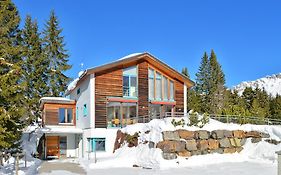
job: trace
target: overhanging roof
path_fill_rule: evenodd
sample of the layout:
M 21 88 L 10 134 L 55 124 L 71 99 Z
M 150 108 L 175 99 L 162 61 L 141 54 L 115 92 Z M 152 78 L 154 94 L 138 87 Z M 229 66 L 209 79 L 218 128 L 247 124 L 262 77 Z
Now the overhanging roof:
M 87 69 L 83 75 L 79 79 L 77 83 L 77 84 L 82 81 L 87 75 L 94 74 L 101 74 L 107 72 L 108 70 L 120 68 L 120 69 L 135 65 L 143 61 L 147 61 L 150 64 L 163 72 L 169 76 L 182 82 L 187 84 L 188 87 L 192 87 L 195 83 L 187 77 L 174 69 L 151 54 L 146 52 L 143 53 L 133 54 L 125 57 L 123 58 L 110 63 L 99 66 L 92 68 Z M 66 94 L 69 94 L 73 89 L 71 91 L 67 91 Z

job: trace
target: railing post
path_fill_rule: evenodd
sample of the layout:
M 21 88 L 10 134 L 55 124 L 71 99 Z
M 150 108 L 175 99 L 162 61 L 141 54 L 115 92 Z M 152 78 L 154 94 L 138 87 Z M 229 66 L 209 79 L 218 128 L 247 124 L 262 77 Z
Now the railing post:
M 277 151 L 276 153 L 278 156 L 277 160 L 278 162 L 278 175 L 281 175 L 281 151 Z

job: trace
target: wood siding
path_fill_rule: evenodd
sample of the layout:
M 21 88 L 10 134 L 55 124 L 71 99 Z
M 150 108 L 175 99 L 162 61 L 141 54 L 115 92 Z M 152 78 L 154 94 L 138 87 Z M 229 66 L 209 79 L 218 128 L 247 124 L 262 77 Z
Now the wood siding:
M 60 155 L 59 140 L 59 136 L 46 136 L 46 148 L 47 156 L 46 154 L 47 158 L 49 156 L 57 156 L 59 159 Z
M 98 128 L 106 128 L 107 124 L 106 113 L 106 109 L 107 97 L 122 97 L 123 91 L 123 70 L 121 69 L 117 69 L 119 70 L 114 70 L 100 75 L 96 75 L 95 80 L 95 127 Z
M 177 80 L 173 81 L 176 83 L 174 83 L 175 89 L 175 98 L 176 104 L 175 108 L 176 112 L 184 112 L 184 84 L 180 82 Z
M 147 62 L 143 62 L 138 65 L 138 97 L 139 101 L 138 106 L 138 114 L 139 116 L 143 116 L 148 115 L 148 103 L 149 105 L 148 98 L 148 64 Z
M 69 124 L 71 125 L 75 125 L 76 123 L 76 113 L 75 104 L 53 104 L 49 103 L 51 104 L 44 104 L 43 115 L 43 125 L 59 125 L 59 108 L 71 108 L 73 109 L 72 114 L 73 112 L 73 124 Z

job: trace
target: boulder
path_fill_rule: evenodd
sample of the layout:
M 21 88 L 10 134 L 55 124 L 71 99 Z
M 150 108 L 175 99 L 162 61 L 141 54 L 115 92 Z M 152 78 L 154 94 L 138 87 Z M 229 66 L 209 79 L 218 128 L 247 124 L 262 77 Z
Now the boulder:
M 187 140 L 186 143 L 186 149 L 189 151 L 193 151 L 197 150 L 197 144 L 195 140 L 193 139 L 191 140 Z
M 207 150 L 208 148 L 208 141 L 206 140 L 199 140 L 197 146 L 199 150 L 204 151 L 202 150 Z
M 224 151 L 224 153 L 235 153 L 236 152 L 236 148 L 225 148 Z
M 211 137 L 214 139 L 220 139 L 224 137 L 224 130 L 215 130 L 211 132 Z
M 185 142 L 179 141 L 170 141 L 164 140 L 166 141 L 162 141 L 157 144 L 156 148 L 162 149 L 161 150 L 165 153 L 172 153 L 179 152 L 185 150 Z
M 124 142 L 125 138 L 125 134 L 126 135 L 124 132 L 123 134 L 121 130 L 118 130 L 116 134 L 116 137 L 114 145 L 113 154 L 115 151 L 115 150 L 119 149 Z
M 175 151 L 177 152 L 181 152 L 185 150 L 186 143 L 183 141 L 175 141 Z
M 242 147 L 244 144 L 245 144 L 247 139 L 246 138 L 242 138 L 240 141 Z
M 281 143 L 281 141 L 278 141 L 274 139 L 266 139 L 265 141 L 271 144 L 277 145 Z
M 178 158 L 176 157 L 178 156 L 174 153 L 163 153 L 163 158 L 167 160 L 170 160 Z
M 248 131 L 250 132 L 246 132 L 246 138 L 251 138 L 249 137 L 256 138 L 261 138 L 261 134 L 259 132 L 255 131 Z
M 179 137 L 183 139 L 189 140 L 190 139 L 194 139 L 194 131 L 190 131 L 181 129 L 179 130 L 177 130 Z
M 220 148 L 213 150 L 209 150 L 209 153 L 216 153 L 223 154 L 224 152 L 225 151 L 221 148 Z
M 243 147 L 237 147 L 236 150 L 239 154 L 243 149 Z
M 201 155 L 202 154 L 200 150 L 194 150 L 196 151 L 191 151 L 191 154 L 192 156 L 197 155 Z
M 264 138 L 270 138 L 270 135 L 268 133 L 260 132 L 261 137 Z
M 165 140 L 174 141 L 179 141 L 180 139 L 178 132 L 174 131 L 164 131 L 162 132 L 163 134 L 163 140 L 164 140 L 167 141 Z
M 178 151 L 178 156 L 183 157 L 190 157 L 191 156 L 191 152 L 190 152 L 186 150 L 183 151 L 179 152 Z
M 253 143 L 257 143 L 261 141 L 263 139 L 259 138 L 252 138 L 251 141 Z
M 227 148 L 231 147 L 231 146 L 230 142 L 228 138 L 224 138 L 219 140 L 219 144 L 221 148 Z
M 225 130 L 223 131 L 224 137 L 228 138 L 232 138 L 233 136 L 233 132 L 228 130 Z
M 208 131 L 204 130 L 200 130 L 195 132 L 199 133 L 198 134 L 198 138 L 202 140 L 208 139 L 210 135 Z
M 241 140 L 237 138 L 230 138 L 229 140 L 231 145 L 234 147 L 240 147 L 241 145 Z
M 156 148 L 162 149 L 161 150 L 165 153 L 172 153 L 176 152 L 175 146 L 175 142 L 174 144 L 175 141 L 169 141 L 165 140 L 165 141 L 158 142 L 156 146 Z
M 219 148 L 219 141 L 218 140 L 210 139 L 208 141 L 208 149 L 210 150 L 214 150 Z
M 233 132 L 233 136 L 237 138 L 245 138 L 245 132 L 241 130 L 234 130 Z

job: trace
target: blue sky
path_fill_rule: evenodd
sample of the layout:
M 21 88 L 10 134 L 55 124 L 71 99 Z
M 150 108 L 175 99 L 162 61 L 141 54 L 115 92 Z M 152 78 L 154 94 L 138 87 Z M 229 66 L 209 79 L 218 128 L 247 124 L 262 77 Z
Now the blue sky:
M 216 0 L 212 1 L 208 0 L 180 0 L 176 1 L 168 0 L 146 0 L 138 1 L 128 0 L 124 1 L 108 0 L 82 0 L 76 1 L 72 0 L 15 0 L 14 2 L 19 10 L 23 22 L 27 13 L 37 20 L 41 29 L 48 18 L 51 10 L 54 9 L 59 19 L 65 37 L 66 47 L 69 51 L 70 57 L 70 62 L 74 67 L 66 74 L 74 79 L 80 70 L 80 63 L 84 63 L 84 68 L 92 67 L 106 63 L 135 52 L 148 52 L 180 71 L 184 66 L 188 67 L 192 79 L 194 79 L 204 51 L 214 50 L 226 76 L 226 85 L 230 87 L 246 80 L 253 80 L 268 75 L 281 72 L 281 31 L 281 1 L 243 0 Z

